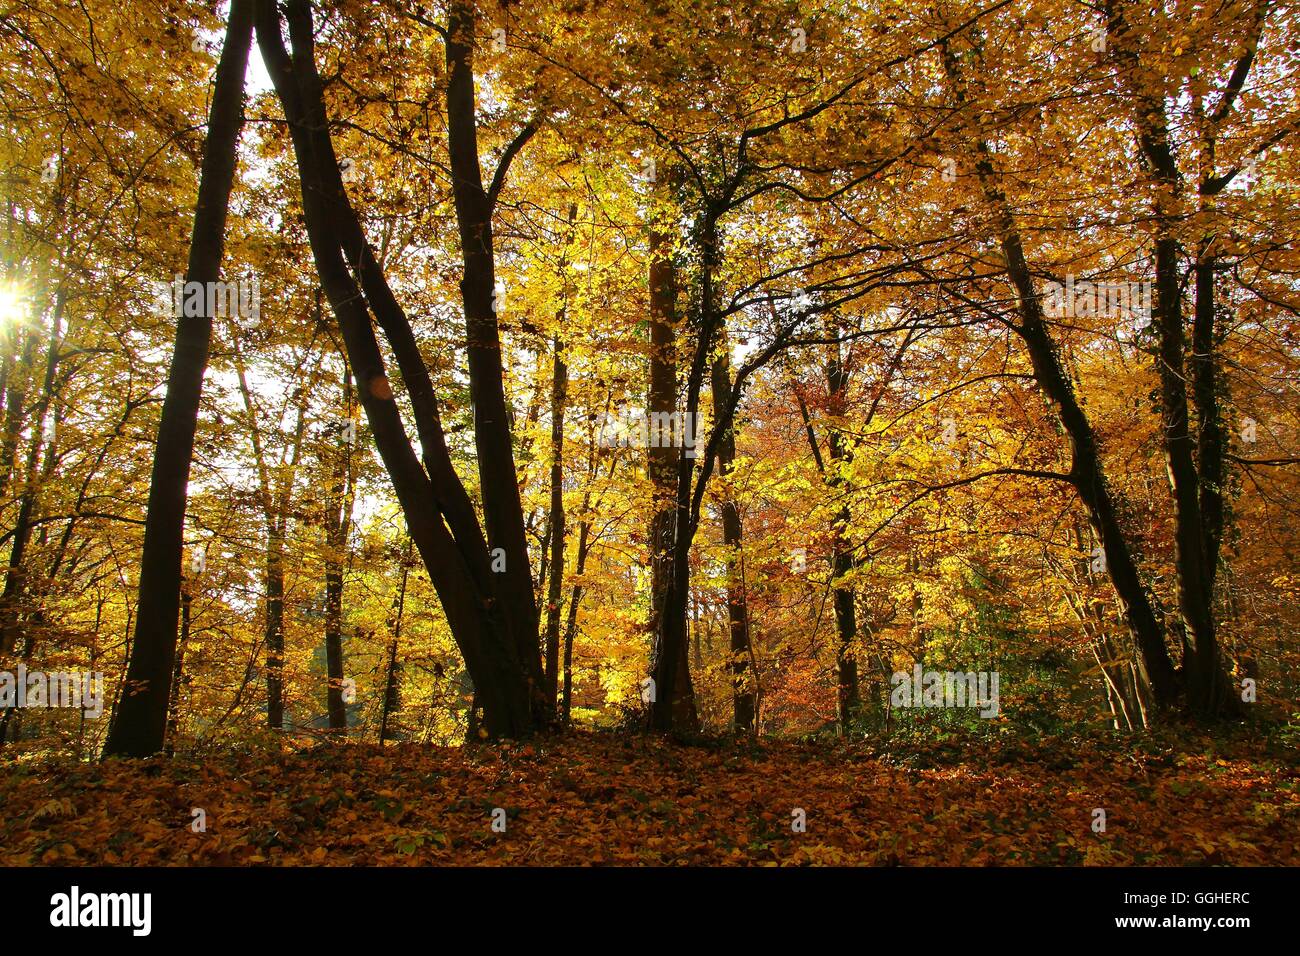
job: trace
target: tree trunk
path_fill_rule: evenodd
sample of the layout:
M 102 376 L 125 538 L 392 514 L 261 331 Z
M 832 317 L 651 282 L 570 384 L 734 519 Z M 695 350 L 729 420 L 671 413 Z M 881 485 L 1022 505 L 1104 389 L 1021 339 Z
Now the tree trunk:
M 672 534 L 662 611 L 658 624 L 657 656 L 654 665 L 655 696 L 651 712 L 651 721 L 656 730 L 696 732 L 699 724 L 687 655 L 687 606 L 690 584 L 690 551 L 695 529 L 692 519 L 694 460 L 683 447 L 675 450 L 676 470 L 671 528 Z M 716 246 L 716 219 L 711 212 L 702 225 L 701 246 L 705 253 L 701 274 L 701 303 L 699 328 L 690 370 L 687 377 L 685 407 L 682 411 L 689 423 L 696 421 L 699 410 L 700 396 L 713 336 L 712 295 L 712 271 Z M 652 304 L 652 318 L 662 323 L 662 314 Z M 652 303 L 665 301 L 652 293 Z M 672 273 L 659 272 L 661 280 Z
M 751 656 L 748 610 L 742 567 L 743 541 L 742 518 L 730 489 L 724 486 L 721 511 L 724 545 L 726 549 L 727 589 L 730 659 L 733 689 L 733 731 L 749 733 L 754 729 L 755 697 L 748 674 Z M 715 413 L 730 406 L 731 386 L 726 334 L 721 334 L 722 348 L 713 363 L 711 381 Z M 727 478 L 733 468 L 735 456 L 734 427 L 726 427 L 718 443 L 718 468 L 720 477 Z
M 978 138 L 975 143 L 979 183 L 996 216 L 995 225 L 1007 271 L 1018 297 L 1020 323 L 1012 327 L 1025 343 L 1037 384 L 1054 404 L 1062 427 L 1069 439 L 1072 459 L 1069 477 L 1087 510 L 1104 551 L 1110 579 L 1140 653 L 1138 664 L 1143 681 L 1149 686 L 1158 705 L 1167 708 L 1176 704 L 1180 686 L 1165 644 L 1164 635 L 1138 571 L 1133 551 L 1122 527 L 1112 491 L 1107 483 L 1093 430 L 1062 364 L 1044 315 L 1023 250 L 1019 230 L 998 181 L 987 142 Z M 943 56 L 948 76 L 963 106 L 967 100 L 955 55 L 945 44 Z
M 548 706 L 538 638 L 538 617 L 533 588 L 505 394 L 498 310 L 504 309 L 504 298 L 497 296 L 491 202 L 483 187 L 479 161 L 473 68 L 474 6 L 466 0 L 452 0 L 449 8 L 446 49 L 448 147 L 463 266 L 461 289 L 466 325 L 466 342 L 471 396 L 475 410 L 475 440 L 486 535 L 490 547 L 504 554 L 505 564 L 495 588 L 528 690 L 533 723 L 544 725 L 555 716 Z
M 454 468 L 441 423 L 437 396 L 408 319 L 395 298 L 366 239 L 342 184 L 315 62 L 311 6 L 301 0 L 291 0 L 285 5 L 294 52 L 292 59 L 285 49 L 274 0 L 258 0 L 257 36 L 261 51 L 289 123 L 302 191 L 304 216 L 316 269 L 340 330 L 346 356 L 358 383 L 357 394 L 416 547 L 435 588 L 483 711 L 483 731 L 496 738 L 528 736 L 537 725 L 533 710 L 540 691 L 541 662 L 537 644 L 535 603 L 526 563 L 521 572 L 530 614 L 522 612 L 497 574 L 471 500 Z M 406 387 L 424 459 L 418 458 L 405 432 L 367 306 L 384 332 Z M 516 626 L 521 613 L 531 622 L 531 632 L 522 639 Z M 532 646 L 526 662 L 520 658 L 520 640 Z
M 1200 504 L 1201 484 L 1194 457 L 1184 359 L 1184 334 L 1176 240 L 1169 234 L 1156 238 L 1156 273 L 1155 306 L 1159 336 L 1159 367 L 1166 457 L 1175 510 L 1175 538 L 1179 607 L 1191 639 L 1184 654 L 1183 674 L 1188 703 L 1192 711 L 1203 716 L 1215 716 L 1228 705 L 1227 682 L 1220 666 L 1213 609 L 1214 576 L 1208 566 Z
M 284 730 L 284 541 L 282 531 L 276 526 L 269 535 L 265 560 L 266 591 L 264 641 L 266 649 L 267 725 L 270 729 L 280 731 Z
M 344 585 L 345 560 L 353 506 L 352 451 L 353 441 L 350 428 L 346 423 L 339 431 L 340 444 L 335 454 L 335 467 L 325 513 L 325 572 L 326 582 L 325 641 L 327 664 L 327 707 L 330 733 L 345 734 L 348 726 L 346 703 L 344 699 L 344 663 L 342 641 L 342 604 Z M 350 374 L 345 368 L 343 386 L 343 409 L 346 422 L 352 422 L 352 395 Z
M 550 538 L 551 568 L 547 589 L 545 646 L 546 656 L 545 670 L 547 699 L 551 714 L 555 712 L 557 705 L 561 608 L 566 536 L 563 494 L 563 431 L 566 405 L 567 369 L 561 356 L 562 344 L 558 336 L 552 341 L 554 347 L 551 410 Z
M 178 318 L 174 351 L 154 455 L 141 567 L 135 637 L 125 680 L 126 688 L 105 744 L 106 755 L 146 757 L 163 749 L 177 634 L 186 497 L 203 379 L 211 344 L 212 315 Z M 186 281 L 205 284 L 218 281 L 223 254 L 226 215 L 235 172 L 237 140 L 242 122 L 243 86 L 252 33 L 253 0 L 232 0 L 227 31 L 216 73 L 186 277 Z
M 648 367 L 647 411 L 650 416 L 674 414 L 677 402 L 676 315 L 677 282 L 670 235 L 659 222 L 652 222 L 650 233 L 649 294 L 650 347 Z M 648 443 L 647 468 L 652 494 L 649 540 L 651 579 L 650 611 L 648 629 L 653 643 L 652 660 L 657 661 L 661 653 L 662 628 L 673 572 L 673 548 L 676 512 L 676 454 L 671 445 Z
M 180 630 L 170 696 L 164 753 L 169 757 L 174 755 L 179 724 L 180 695 L 183 679 L 184 657 L 190 634 L 192 597 L 189 590 L 189 582 L 183 579 L 180 620 Z
M 411 543 L 408 537 L 407 548 L 402 560 L 402 576 L 401 583 L 395 602 L 396 606 L 393 616 L 393 637 L 390 645 L 379 737 L 379 744 L 384 745 L 389 737 L 390 717 L 400 708 L 400 699 L 398 681 L 398 653 L 410 567 L 411 551 Z
M 834 525 L 832 565 L 835 582 L 834 607 L 839 641 L 837 651 L 837 691 L 838 713 L 841 732 L 846 732 L 860 705 L 860 693 L 857 661 L 853 651 L 857 628 L 854 590 L 843 582 L 853 567 L 852 549 L 846 533 L 852 517 L 846 504 L 837 514 Z M 828 412 L 837 418 L 844 416 L 848 397 L 849 375 L 837 342 L 830 345 L 826 371 L 828 390 Z M 834 465 L 827 479 L 828 488 L 838 488 L 844 483 L 839 468 L 851 459 L 848 443 L 840 428 L 831 428 L 829 435 L 830 456 Z
M 1164 448 L 1175 514 L 1175 555 L 1180 613 L 1186 632 L 1182 677 L 1189 711 L 1206 719 L 1237 714 L 1240 708 L 1223 667 L 1216 633 L 1214 590 L 1223 519 L 1222 500 L 1224 438 L 1219 417 L 1213 344 L 1214 316 L 1214 257 L 1204 248 L 1195 268 L 1196 309 L 1193 331 L 1193 375 L 1200 422 L 1199 439 L 1202 465 L 1210 474 L 1198 472 L 1189 408 L 1184 350 L 1185 336 L 1177 232 L 1184 219 L 1179 198 L 1183 185 L 1164 102 L 1144 85 L 1145 64 L 1120 3 L 1107 4 L 1108 47 L 1132 100 L 1139 144 L 1153 189 L 1152 212 L 1155 240 L 1155 324 L 1158 335 L 1157 370 L 1160 380 Z M 1255 36 L 1229 82 L 1236 86 L 1231 97 L 1224 95 L 1223 110 L 1229 109 L 1249 69 L 1268 5 L 1262 3 L 1256 10 Z
M 579 583 L 573 586 L 570 597 L 564 640 L 563 667 L 563 691 L 561 716 L 562 726 L 571 727 L 572 681 L 572 658 L 573 646 L 577 631 L 579 608 L 583 593 L 583 586 Z M 575 564 L 575 576 L 580 580 L 584 572 L 589 550 L 590 521 L 582 520 L 579 526 L 578 543 Z

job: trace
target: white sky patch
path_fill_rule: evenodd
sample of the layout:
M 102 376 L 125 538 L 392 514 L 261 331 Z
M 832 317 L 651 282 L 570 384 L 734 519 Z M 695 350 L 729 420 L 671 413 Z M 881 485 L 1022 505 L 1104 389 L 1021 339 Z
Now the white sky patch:
M 762 345 L 754 336 L 737 336 L 732 340 L 731 358 L 733 369 L 742 364 L 759 351 Z
M 245 82 L 245 92 L 251 96 L 255 96 L 273 90 L 273 84 L 263 60 L 260 48 L 255 43 L 250 53 Z
M 273 85 L 258 45 L 254 40 L 251 46 L 245 80 L 245 92 L 252 96 L 273 90 Z M 194 32 L 196 39 L 204 45 L 214 58 L 219 59 L 225 39 L 224 31 L 200 29 Z

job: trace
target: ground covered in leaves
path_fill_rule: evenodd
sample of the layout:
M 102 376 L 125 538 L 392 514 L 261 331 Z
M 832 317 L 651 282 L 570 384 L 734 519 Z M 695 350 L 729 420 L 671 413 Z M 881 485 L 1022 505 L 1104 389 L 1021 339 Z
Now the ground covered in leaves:
M 583 733 L 541 743 L 450 749 L 411 745 L 337 745 L 281 754 L 222 754 L 135 763 L 11 762 L 0 767 L 0 864 L 6 865 L 855 864 L 881 865 L 1120 864 L 1300 864 L 1300 772 L 1290 750 L 1255 741 L 1185 737 L 1180 742 L 1055 739 L 881 745 L 795 742 L 674 744 L 649 737 Z M 1105 810 L 1105 832 L 1094 832 L 1097 809 Z

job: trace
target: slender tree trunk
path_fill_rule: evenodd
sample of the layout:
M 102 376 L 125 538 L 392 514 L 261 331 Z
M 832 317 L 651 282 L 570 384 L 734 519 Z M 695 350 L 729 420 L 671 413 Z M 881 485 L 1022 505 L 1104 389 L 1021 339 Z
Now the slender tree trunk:
M 1143 725 L 1144 716 L 1138 704 L 1138 690 L 1134 669 L 1129 663 L 1130 653 L 1120 656 L 1108 631 L 1109 625 L 1100 603 L 1076 596 L 1073 590 L 1067 587 L 1066 599 L 1084 631 L 1091 641 L 1090 645 L 1099 669 L 1104 690 L 1112 714 L 1114 729 L 1120 729 L 1120 721 L 1129 731 Z M 1068 579 L 1083 588 L 1083 583 L 1093 587 L 1096 582 L 1092 567 L 1091 542 L 1086 539 L 1081 525 L 1077 519 L 1073 522 L 1073 538 L 1076 551 L 1082 556 L 1072 568 Z
M 754 729 L 755 697 L 748 674 L 751 656 L 748 608 L 742 572 L 743 528 L 740 513 L 731 490 L 724 485 L 721 513 L 724 545 L 726 549 L 728 623 L 729 627 L 730 664 L 733 688 L 733 729 L 738 732 L 751 733 Z M 711 380 L 714 410 L 727 408 L 732 398 L 727 340 L 722 333 L 722 347 L 713 363 Z M 734 428 L 727 427 L 718 444 L 718 474 L 725 479 L 731 474 L 736 454 Z
M 311 374 L 308 387 L 298 390 L 297 420 L 289 452 L 281 454 L 279 467 L 273 470 L 268 464 L 253 394 L 249 387 L 237 330 L 232 328 L 230 338 L 239 388 L 248 418 L 248 425 L 258 483 L 258 496 L 266 529 L 264 646 L 266 650 L 267 716 L 268 726 L 274 730 L 284 730 L 284 631 L 285 551 L 296 470 L 306 426 L 306 395 L 313 390 L 316 379 L 315 371 Z
M 597 450 L 598 438 L 594 429 L 589 435 L 587 474 L 587 483 L 581 503 L 578 537 L 572 588 L 567 609 L 567 617 L 563 642 L 563 685 L 561 703 L 561 725 L 567 728 L 572 724 L 573 648 L 578 630 L 579 612 L 584 591 L 582 583 L 591 543 L 591 486 L 597 474 L 598 466 Z M 610 476 L 617 466 L 616 458 L 610 462 Z
M 16 644 L 20 626 L 24 593 L 28 589 L 25 578 L 26 550 L 30 541 L 39 488 L 38 467 L 45 440 L 46 419 L 56 392 L 55 380 L 61 344 L 61 322 L 66 296 L 61 287 L 56 295 L 41 391 L 33 411 L 30 444 L 26 462 L 22 475 L 23 486 L 18 513 L 13 531 L 11 550 L 3 590 L 0 594 L 0 654 L 7 654 Z
M 335 468 L 325 514 L 325 562 L 326 584 L 325 641 L 327 664 L 327 705 L 329 728 L 332 733 L 345 734 L 347 729 L 347 711 L 344 696 L 344 663 L 342 641 L 342 605 L 347 546 L 353 505 L 352 462 L 353 431 L 345 424 L 340 430 L 340 444 L 335 453 Z M 352 421 L 351 374 L 345 369 L 343 387 L 343 406 L 346 422 Z
M 557 705 L 561 611 L 566 532 L 563 493 L 563 432 L 566 406 L 567 368 L 561 356 L 562 343 L 557 336 L 554 341 L 551 411 L 551 448 L 550 533 L 551 569 L 547 589 L 547 607 L 545 642 L 546 662 L 545 666 L 546 690 L 550 711 L 554 713 Z
M 567 620 L 564 637 L 563 668 L 563 692 L 561 718 L 563 726 L 567 727 L 571 726 L 572 685 L 572 653 L 578 626 L 578 615 L 584 587 L 579 582 L 572 587 L 567 613 Z M 589 552 L 590 521 L 584 520 L 580 522 L 575 563 L 575 576 L 580 581 L 584 571 Z
M 165 744 L 165 752 L 168 757 L 174 755 L 179 724 L 180 698 L 184 672 L 184 658 L 190 635 L 192 598 L 189 588 L 189 582 L 183 579 L 180 620 L 180 630 L 170 696 Z
M 1045 319 L 1024 252 L 1019 230 L 1000 186 L 987 143 L 980 138 L 975 142 L 979 183 L 996 216 L 995 224 L 1008 275 L 1018 295 L 1020 323 L 1012 327 L 1026 345 L 1036 382 L 1054 405 L 1059 421 L 1069 439 L 1072 459 L 1069 477 L 1085 507 L 1104 550 L 1108 572 L 1125 617 L 1140 652 L 1139 670 L 1161 708 L 1174 707 L 1179 693 L 1179 682 L 1165 643 L 1164 632 L 1155 615 L 1151 599 L 1141 579 L 1130 543 L 1123 530 L 1112 491 L 1106 479 L 1094 433 L 1065 370 Z M 966 104 L 965 89 L 955 55 L 945 44 L 943 55 L 947 74 L 961 104 Z
M 382 746 L 389 737 L 390 718 L 400 707 L 398 676 L 399 669 L 398 652 L 404 613 L 404 608 L 411 561 L 411 543 L 408 537 L 406 552 L 402 561 L 402 573 L 401 584 L 395 601 L 396 606 L 393 618 L 393 636 L 390 644 L 379 738 L 379 742 Z
M 837 715 L 841 733 L 847 732 L 852 720 L 861 707 L 862 697 L 858 662 L 854 650 L 858 627 L 854 589 L 844 581 L 856 565 L 848 532 L 852 514 L 847 504 L 837 512 L 833 522 L 832 565 L 834 588 L 834 607 L 838 640 L 836 664 L 837 688 Z M 834 467 L 827 469 L 805 400 L 801 392 L 796 388 L 796 397 L 815 464 L 828 489 L 843 489 L 844 483 L 841 467 L 853 459 L 850 444 L 841 427 L 831 427 L 829 434 L 829 451 Z M 827 410 L 834 419 L 842 419 L 846 415 L 850 374 L 838 340 L 827 345 L 826 377 L 827 381 Z M 914 340 L 914 331 L 909 331 L 892 359 L 882 380 L 878 383 L 875 396 L 860 427 L 865 430 L 872 422 L 888 385 L 901 366 L 904 354 Z M 876 707 L 884 673 L 877 676 L 868 670 L 868 698 L 872 707 Z M 835 331 L 828 322 L 828 333 Z
M 266 599 L 265 606 L 264 641 L 266 647 L 267 725 L 270 729 L 280 731 L 285 729 L 284 718 L 284 539 L 282 530 L 278 526 L 273 528 L 268 538 L 265 560 Z
M 108 737 L 105 754 L 143 758 L 163 749 L 177 634 L 186 497 L 203 379 L 211 343 L 212 315 L 199 316 L 178 318 L 175 346 L 162 412 L 152 472 L 140 576 L 135 638 L 125 680 L 126 688 Z M 227 33 L 216 72 L 186 279 L 205 285 L 218 280 L 223 253 L 226 215 L 235 172 L 237 139 L 242 122 L 243 86 L 252 33 L 253 0 L 232 0 Z
M 857 633 L 857 626 L 854 590 L 844 582 L 854 565 L 851 547 L 847 537 L 851 517 L 847 504 L 837 514 L 834 525 L 832 567 L 835 581 L 834 606 L 839 641 L 837 651 L 837 696 L 839 720 L 842 732 L 847 730 L 860 705 L 860 694 L 858 668 L 853 646 Z M 845 414 L 848 396 L 849 375 L 837 342 L 830 346 L 826 370 L 828 389 L 829 412 L 838 419 Z M 852 458 L 847 440 L 840 428 L 831 428 L 829 436 L 830 457 L 834 465 L 827 482 L 829 488 L 840 488 L 843 484 L 840 468 Z

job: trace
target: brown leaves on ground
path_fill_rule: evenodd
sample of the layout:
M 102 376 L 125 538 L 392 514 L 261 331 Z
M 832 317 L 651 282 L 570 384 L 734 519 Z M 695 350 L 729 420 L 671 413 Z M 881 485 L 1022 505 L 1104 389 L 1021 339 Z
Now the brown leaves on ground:
M 281 755 L 249 754 L 130 763 L 10 765 L 0 770 L 0 864 L 197 865 L 789 864 L 954 865 L 1300 864 L 1300 775 L 1295 764 L 1248 744 L 1127 750 L 1105 743 L 979 744 L 962 752 L 949 745 L 882 754 L 861 746 L 787 744 L 683 746 L 645 737 L 579 734 L 526 744 L 452 749 L 417 746 L 345 745 Z M 1106 810 L 1106 832 L 1093 832 L 1096 808 Z M 794 831 L 799 809 L 806 819 L 806 832 Z M 207 830 L 194 832 L 199 808 Z M 493 832 L 493 818 L 505 822 L 505 832 Z

